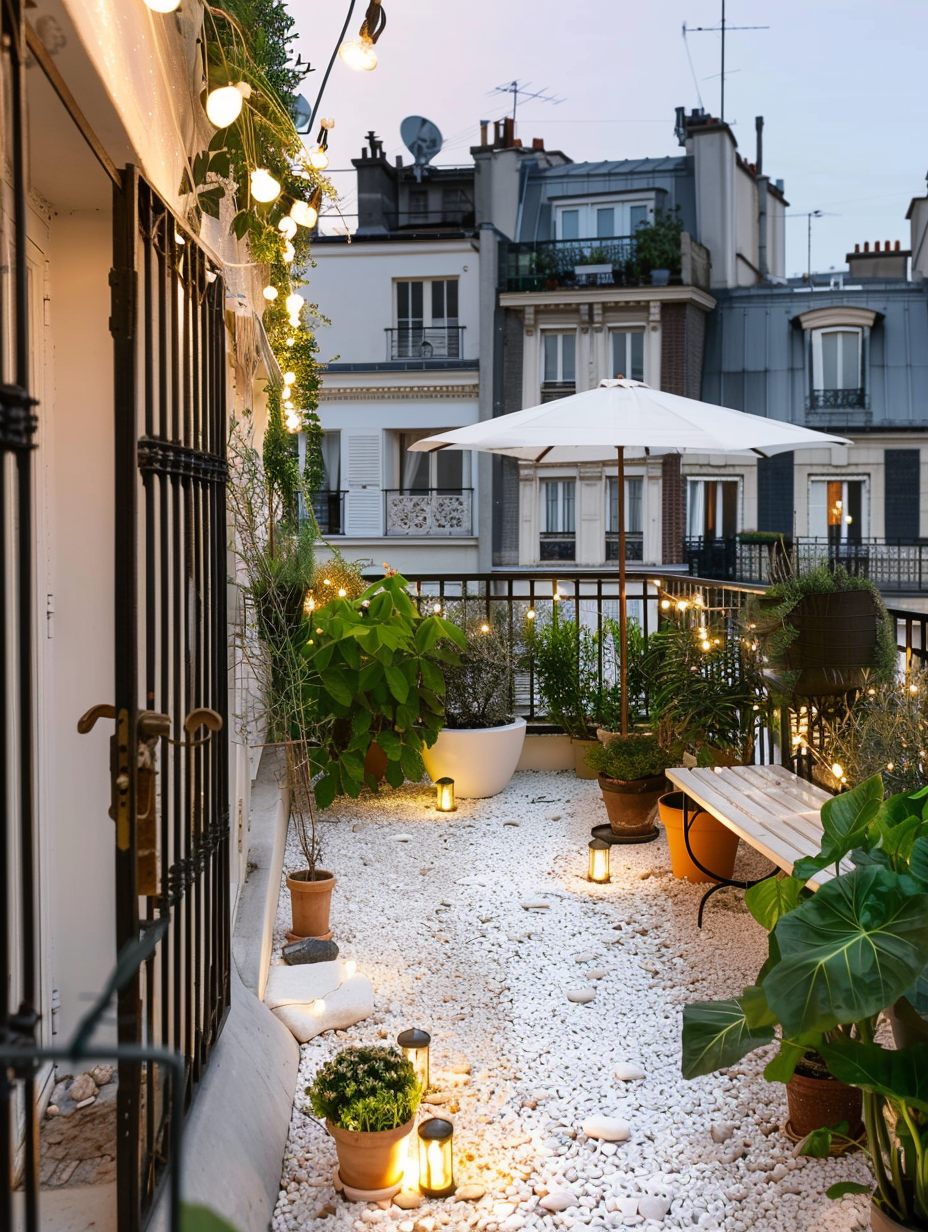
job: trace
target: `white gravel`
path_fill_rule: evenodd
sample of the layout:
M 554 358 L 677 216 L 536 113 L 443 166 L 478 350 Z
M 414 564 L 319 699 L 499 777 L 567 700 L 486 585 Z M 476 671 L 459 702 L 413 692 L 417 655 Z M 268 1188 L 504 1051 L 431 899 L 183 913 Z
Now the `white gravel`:
M 726 1073 L 685 1082 L 679 1074 L 681 1006 L 688 1000 L 735 995 L 755 976 L 765 951 L 765 935 L 746 912 L 740 892 L 726 889 L 712 898 L 701 934 L 695 924 L 702 888 L 673 880 L 665 841 L 612 848 L 612 882 L 598 887 L 585 880 L 590 826 L 607 821 L 597 785 L 564 773 L 520 773 L 500 797 L 461 802 L 453 815 L 435 813 L 432 790 L 423 785 L 337 803 L 323 821 L 324 865 L 337 873 L 331 923 L 344 960 L 353 958 L 375 984 L 376 1014 L 347 1032 L 328 1033 L 304 1046 L 274 1232 L 304 1228 L 321 1215 L 332 1232 L 395 1226 L 399 1232 L 433 1232 L 437 1227 L 497 1230 L 584 1228 L 696 1228 L 729 1232 L 837 1232 L 869 1226 L 868 1202 L 857 1196 L 830 1203 L 824 1189 L 839 1180 L 868 1180 L 861 1156 L 835 1160 L 795 1159 L 781 1128 L 786 1118 L 785 1090 L 762 1079 L 764 1053 L 752 1055 Z M 475 1202 L 429 1200 L 414 1211 L 346 1203 L 333 1192 L 334 1144 L 307 1114 L 304 1088 L 322 1063 L 347 1043 L 378 1043 L 413 1025 L 432 1032 L 432 1082 L 446 1099 L 433 1110 L 454 1119 L 456 1181 L 486 1186 L 486 1196 Z M 622 1119 L 631 1127 L 628 1141 L 588 1140 L 580 1126 L 595 1115 Z M 596 971 L 595 1000 L 582 1005 L 566 998 Z M 281 895 L 276 955 L 288 923 L 289 897 Z M 766 866 L 750 851 L 737 865 L 749 877 Z M 614 1075 L 624 1065 L 641 1067 L 645 1078 L 623 1082 Z M 549 1203 L 557 1212 L 539 1206 L 540 1197 L 568 1194 Z M 291 841 L 288 867 L 299 867 L 299 854 Z

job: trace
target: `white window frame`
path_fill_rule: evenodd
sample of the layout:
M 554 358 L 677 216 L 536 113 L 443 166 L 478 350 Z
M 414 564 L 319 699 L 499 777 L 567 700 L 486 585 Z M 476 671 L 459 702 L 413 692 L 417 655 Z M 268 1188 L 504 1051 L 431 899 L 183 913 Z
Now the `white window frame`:
M 540 382 L 541 386 L 576 384 L 577 378 L 577 330 L 569 328 L 551 328 L 540 331 Z M 551 337 L 562 339 L 568 336 L 574 338 L 574 374 L 572 379 L 563 377 L 563 341 L 559 342 L 557 349 L 557 377 L 551 381 L 546 378 L 546 361 L 547 339 Z
M 451 328 L 458 328 L 461 308 L 460 298 L 461 288 L 459 275 L 452 276 L 400 277 L 393 279 L 393 323 L 395 328 L 401 328 L 399 312 L 398 289 L 400 284 L 423 283 L 423 305 L 422 328 L 431 328 L 436 325 Z M 438 282 L 446 283 L 453 282 L 457 284 L 458 296 L 458 316 L 441 318 L 436 322 L 432 316 L 432 293 L 431 284 Z
M 865 342 L 864 331 L 861 327 L 850 325 L 835 325 L 811 330 L 812 374 L 812 391 L 819 392 L 829 389 L 851 389 L 864 388 L 864 348 Z M 842 335 L 851 334 L 857 337 L 857 380 L 855 384 L 846 386 L 841 384 L 826 386 L 824 382 L 822 348 L 822 342 L 824 335 Z M 839 358 L 836 378 L 840 383 L 843 365 Z M 838 344 L 843 352 L 843 340 Z
M 692 517 L 695 505 L 691 499 L 691 484 L 713 482 L 718 484 L 729 482 L 737 484 L 736 503 L 736 524 L 734 530 L 735 535 L 743 528 L 743 509 L 744 475 L 720 474 L 704 474 L 688 474 L 684 476 L 686 483 L 686 498 L 685 521 L 687 538 L 702 538 L 704 534 L 703 528 L 694 531 Z M 717 492 L 717 501 L 721 500 L 721 492 Z M 718 510 L 721 516 L 721 507 L 717 505 Z
M 543 478 L 539 482 L 539 494 L 541 508 L 539 522 L 542 534 L 565 535 L 576 535 L 576 511 L 577 481 L 575 477 L 562 477 Z M 562 526 L 554 528 L 548 527 L 548 495 L 549 485 L 558 485 L 557 508 L 557 521 L 563 523 L 567 502 L 565 498 L 565 486 L 570 484 L 573 489 L 572 512 L 572 520 L 573 524 L 569 529 Z
M 629 379 L 638 379 L 647 382 L 648 378 L 648 362 L 647 332 L 644 323 L 626 326 L 614 326 L 609 329 L 608 346 L 608 361 L 610 368 L 606 375 L 609 380 L 621 374 Z M 638 378 L 634 376 L 628 359 L 630 350 L 628 335 L 640 335 L 642 340 L 642 359 L 641 374 Z M 615 339 L 617 335 L 625 335 L 626 339 L 625 345 L 626 361 L 623 366 L 618 366 L 615 354 Z
M 811 523 L 813 484 L 842 483 L 842 503 L 847 508 L 847 483 L 852 482 L 862 483 L 861 502 L 861 514 L 860 539 L 867 539 L 870 535 L 872 492 L 872 482 L 870 474 L 861 472 L 849 474 L 848 473 L 814 474 L 808 475 L 806 530 L 808 537 L 828 539 L 827 510 L 827 489 L 826 487 L 825 528 L 825 535 L 815 535 Z M 848 525 L 844 521 L 840 528 L 840 542 L 844 543 L 848 541 Z
M 625 528 L 627 534 L 639 535 L 644 533 L 644 506 L 645 478 L 644 474 L 633 474 L 625 474 L 625 498 L 624 502 Z M 618 479 L 617 475 L 606 475 L 605 512 L 606 534 L 614 534 L 618 532 L 618 524 L 613 524 L 612 511 L 612 493 L 613 485 L 617 485 Z M 638 500 L 641 525 L 632 528 L 630 516 L 630 487 L 633 483 L 639 485 L 639 493 Z
M 388 435 L 393 439 L 395 449 L 394 488 L 401 489 L 404 469 L 403 437 L 411 438 L 410 443 L 420 440 L 435 434 L 439 429 L 433 428 L 427 429 L 412 428 L 391 430 Z M 442 450 L 431 453 L 418 453 L 410 456 L 420 458 L 419 466 L 425 468 L 427 474 L 429 491 L 438 489 L 438 459 Z M 461 490 L 468 490 L 471 486 L 471 451 L 452 451 L 461 457 Z
M 630 211 L 632 207 L 646 207 L 648 222 L 653 220 L 656 208 L 656 193 L 652 191 L 626 196 L 605 196 L 601 198 L 567 198 L 554 202 L 555 218 L 555 237 L 559 240 L 564 240 L 562 215 L 566 212 L 578 211 L 578 233 L 577 242 L 594 242 L 598 239 L 615 238 L 634 234 L 630 221 Z M 597 209 L 610 208 L 616 210 L 615 237 L 597 236 Z

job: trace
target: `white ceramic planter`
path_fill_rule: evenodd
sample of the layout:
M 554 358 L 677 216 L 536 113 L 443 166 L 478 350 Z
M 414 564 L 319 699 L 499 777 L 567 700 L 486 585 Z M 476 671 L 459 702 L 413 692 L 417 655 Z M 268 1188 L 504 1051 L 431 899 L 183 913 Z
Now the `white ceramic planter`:
M 526 734 L 526 722 L 521 718 L 510 724 L 484 729 L 442 729 L 434 745 L 422 752 L 424 764 L 433 781 L 447 776 L 454 780 L 456 798 L 484 798 L 494 796 L 503 790 L 509 782 L 518 764 Z

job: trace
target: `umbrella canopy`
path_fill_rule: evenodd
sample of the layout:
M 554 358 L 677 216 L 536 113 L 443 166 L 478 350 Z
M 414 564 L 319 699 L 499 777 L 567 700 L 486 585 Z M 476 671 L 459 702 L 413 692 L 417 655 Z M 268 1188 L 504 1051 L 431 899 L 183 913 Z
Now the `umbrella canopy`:
M 709 454 L 749 454 L 767 456 L 795 449 L 850 444 L 848 439 L 811 430 L 791 423 L 750 414 L 656 390 L 641 382 L 621 378 L 601 381 L 597 388 L 555 401 L 421 439 L 410 447 L 412 451 L 431 452 L 449 448 L 497 453 L 529 462 L 576 463 L 618 459 L 618 492 L 624 490 L 624 464 L 627 458 L 671 452 Z M 618 514 L 621 717 L 621 735 L 627 734 L 626 655 L 627 640 L 624 500 L 618 499 Z
M 653 389 L 641 381 L 618 379 L 601 381 L 598 388 L 457 429 L 445 431 L 413 443 L 410 450 L 429 452 L 450 448 L 494 452 L 530 462 L 562 463 L 612 460 L 621 446 L 626 458 L 670 452 L 755 454 L 765 456 L 796 449 L 850 443 L 844 438 L 815 431 L 791 423 L 746 413 Z

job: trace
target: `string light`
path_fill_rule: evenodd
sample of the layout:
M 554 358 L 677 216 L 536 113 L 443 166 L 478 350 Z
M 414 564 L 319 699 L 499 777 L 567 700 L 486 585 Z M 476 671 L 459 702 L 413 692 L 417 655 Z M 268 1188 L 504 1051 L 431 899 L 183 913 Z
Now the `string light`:
M 292 263 L 295 258 L 295 249 L 292 243 L 287 240 L 282 247 L 282 256 L 285 263 L 288 264 Z
M 287 214 L 278 222 L 278 230 L 285 239 L 292 240 L 295 236 L 298 229 L 296 221 Z
M 213 89 L 208 93 L 205 105 L 206 116 L 216 128 L 226 128 L 237 120 L 241 113 L 244 101 L 242 93 L 236 85 L 228 85 Z
M 304 301 L 302 296 L 295 292 L 293 292 L 286 297 L 285 306 L 288 313 L 291 317 L 298 317 L 302 309 Z
M 263 296 L 267 301 L 272 302 L 278 298 L 278 290 L 271 285 L 266 285 L 263 290 Z
M 286 339 L 286 347 L 294 347 L 296 340 L 293 336 Z
M 534 609 L 529 609 L 525 616 L 529 620 L 534 620 L 536 617 L 536 613 Z
M 281 192 L 281 185 L 270 173 L 267 169 L 259 168 L 251 172 L 250 176 L 251 194 L 257 202 L 266 204 L 275 201 Z
M 489 633 L 490 627 L 488 623 L 483 623 L 480 627 L 480 631 L 483 633 Z
M 318 219 L 318 208 L 321 201 L 321 193 L 317 191 L 308 203 L 299 199 L 293 203 L 290 212 L 290 216 L 298 225 L 311 229 L 316 226 Z
M 284 384 L 288 387 L 294 385 L 296 381 L 296 377 L 295 373 L 291 371 L 286 371 L 283 375 Z
M 357 71 L 371 71 L 377 66 L 377 56 L 373 46 L 379 39 L 386 25 L 386 16 L 379 0 L 370 0 L 357 40 L 345 40 L 339 47 L 339 56 L 347 66 Z

